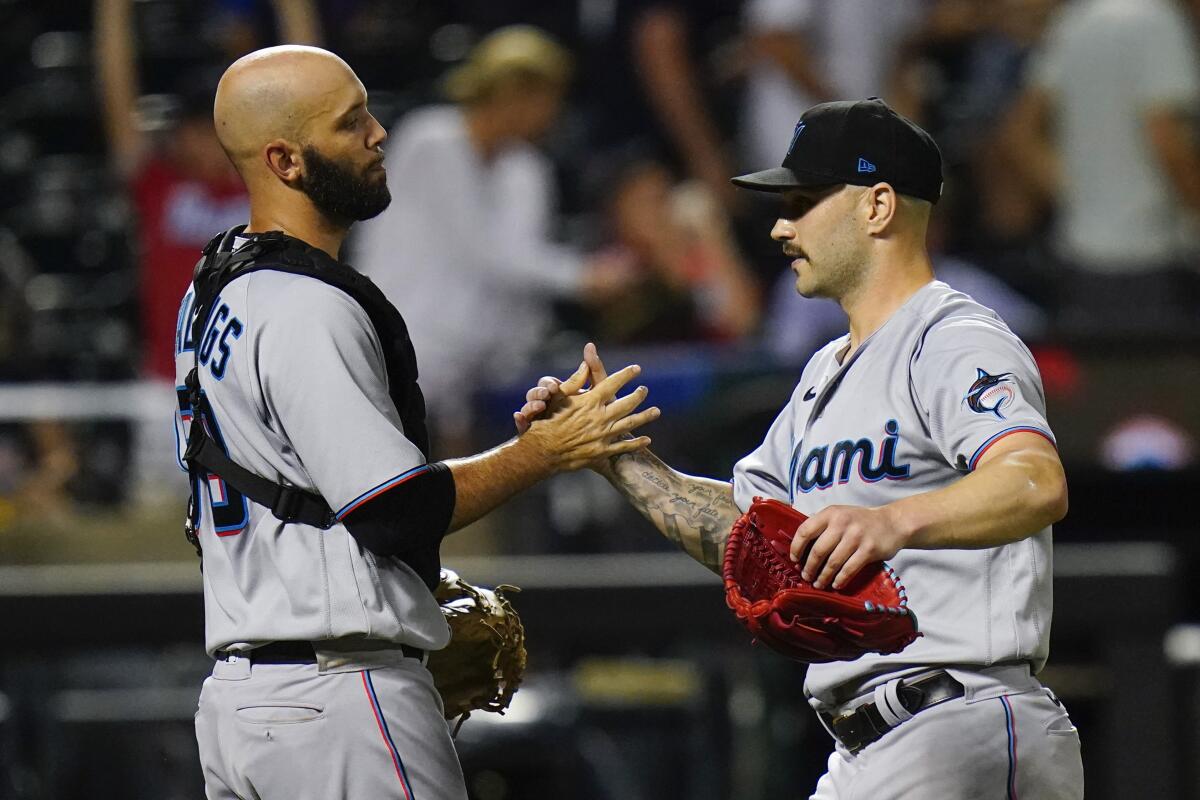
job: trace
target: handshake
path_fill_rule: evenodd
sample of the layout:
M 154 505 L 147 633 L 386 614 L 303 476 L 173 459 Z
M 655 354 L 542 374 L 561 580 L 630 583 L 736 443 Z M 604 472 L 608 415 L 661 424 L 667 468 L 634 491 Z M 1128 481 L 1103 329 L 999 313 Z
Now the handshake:
M 552 471 L 568 471 L 588 467 L 604 472 L 611 457 L 644 449 L 650 445 L 650 437 L 633 435 L 635 430 L 659 417 L 661 412 L 656 406 L 637 411 L 649 392 L 644 385 L 620 398 L 616 397 L 618 391 L 640 373 L 640 367 L 632 364 L 609 376 L 594 345 L 589 342 L 584 349 L 584 359 L 575 373 L 564 380 L 546 376 L 527 392 L 525 405 L 514 414 L 514 422 L 519 436 L 529 444 L 535 444 L 547 460 Z

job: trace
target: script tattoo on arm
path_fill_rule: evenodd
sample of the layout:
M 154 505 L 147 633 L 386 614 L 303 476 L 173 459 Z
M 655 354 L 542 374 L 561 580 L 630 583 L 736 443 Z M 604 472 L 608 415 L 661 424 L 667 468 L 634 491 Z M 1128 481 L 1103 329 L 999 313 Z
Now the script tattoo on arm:
M 680 547 L 690 556 L 714 572 L 721 573 L 725 549 L 731 527 L 741 514 L 733 500 L 732 485 L 720 481 L 687 475 L 674 470 L 648 451 L 640 451 L 613 458 L 603 473 L 617 490 L 666 537 Z

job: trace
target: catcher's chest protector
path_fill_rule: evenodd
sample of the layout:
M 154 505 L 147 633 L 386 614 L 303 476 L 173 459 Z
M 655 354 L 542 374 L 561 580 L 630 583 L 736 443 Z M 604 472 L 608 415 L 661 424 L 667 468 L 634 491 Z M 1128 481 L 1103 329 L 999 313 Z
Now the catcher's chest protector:
M 194 272 L 195 299 L 192 311 L 192 340 L 197 353 L 203 340 L 203 333 L 221 291 L 234 279 L 259 270 L 271 270 L 309 277 L 338 288 L 357 302 L 367 314 L 382 346 L 390 396 L 400 418 L 405 436 L 429 459 L 429 443 L 423 394 L 417 383 L 417 360 L 403 317 L 370 279 L 308 244 L 279 232 L 252 234 L 242 246 L 234 249 L 235 242 L 246 226 L 237 226 L 209 241 Z M 191 426 L 187 459 L 194 493 L 202 469 L 215 474 L 286 522 L 296 521 L 328 529 L 335 521 L 327 503 L 319 496 L 274 483 L 247 470 L 224 457 L 198 419 L 205 413 L 206 403 L 202 393 L 197 370 L 193 369 L 187 380 L 188 402 L 198 416 Z M 436 545 L 406 554 L 401 558 L 431 587 L 436 586 L 440 568 L 440 551 Z M 200 550 L 195 531 L 198 504 L 191 502 L 186 536 Z
M 280 232 L 252 234 L 248 242 L 234 252 L 234 242 L 246 226 L 238 226 L 210 240 L 194 272 L 195 297 L 192 340 L 199 345 L 204 327 L 217 297 L 229 282 L 247 273 L 267 269 L 310 277 L 342 290 L 356 301 L 368 315 L 382 346 L 388 379 L 389 393 L 402 422 L 405 435 L 429 459 L 429 445 L 424 397 L 417 383 L 418 373 L 416 357 L 406 325 L 400 313 L 370 279 L 318 249 Z

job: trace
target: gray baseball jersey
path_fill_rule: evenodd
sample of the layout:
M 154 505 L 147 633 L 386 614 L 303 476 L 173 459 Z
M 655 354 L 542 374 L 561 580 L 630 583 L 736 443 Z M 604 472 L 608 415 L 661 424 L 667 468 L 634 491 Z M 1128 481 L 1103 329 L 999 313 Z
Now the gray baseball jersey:
M 848 335 L 829 343 L 810 359 L 789 402 L 772 425 L 763 444 L 734 467 L 735 501 L 744 511 L 756 495 L 787 501 L 809 516 L 830 505 L 880 506 L 897 499 L 947 486 L 972 471 L 988 448 L 1007 435 L 1026 430 L 1054 441 L 1045 417 L 1045 400 L 1038 370 L 1029 350 L 992 311 L 936 280 L 921 288 L 846 360 L 840 360 L 849 344 Z M 1051 613 L 1051 533 L 1048 527 L 1033 536 L 1005 546 L 974 550 L 901 550 L 890 562 L 902 580 L 924 636 L 897 655 L 869 655 L 855 661 L 811 665 L 805 685 L 810 694 L 833 704 L 836 687 L 866 686 L 888 676 L 939 666 L 980 667 L 1028 662 L 1036 673 L 1047 658 Z
M 260 270 L 233 280 L 222 292 L 201 337 L 199 378 L 213 411 L 214 436 L 235 462 L 266 478 L 322 495 L 340 519 L 363 502 L 427 469 L 421 451 L 406 438 L 388 391 L 382 348 L 365 310 L 343 291 L 310 277 Z M 325 531 L 299 524 L 286 524 L 212 475 L 199 494 L 207 652 L 279 640 L 316 640 L 355 635 L 436 650 L 447 645 L 450 630 L 435 600 L 415 571 L 397 559 L 378 557 L 361 547 L 341 523 Z M 181 306 L 175 342 L 177 385 L 181 387 L 194 362 L 191 337 L 193 293 L 189 290 Z M 181 451 L 186 442 L 191 410 L 183 402 L 175 420 Z

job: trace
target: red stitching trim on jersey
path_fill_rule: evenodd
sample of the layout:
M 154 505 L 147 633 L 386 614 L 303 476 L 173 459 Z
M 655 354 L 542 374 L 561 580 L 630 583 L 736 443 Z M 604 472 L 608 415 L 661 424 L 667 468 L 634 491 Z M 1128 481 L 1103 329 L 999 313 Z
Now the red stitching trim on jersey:
M 1058 448 L 1053 438 L 1047 432 L 1035 427 L 1029 426 L 1022 426 L 1009 429 L 993 436 L 992 438 L 984 442 L 972 457 L 969 463 L 969 469 L 973 471 L 980 460 L 987 451 L 998 442 L 1011 435 L 1024 432 L 1033 433 L 1042 436 L 1056 448 Z
M 353 500 L 335 514 L 335 518 L 340 520 L 364 504 L 378 496 L 430 470 L 430 468 L 428 464 L 415 467 L 369 490 Z

